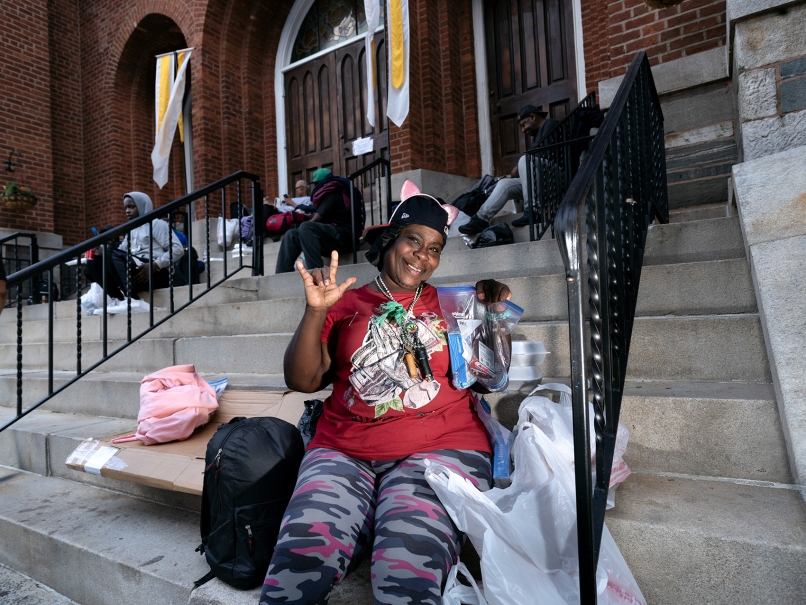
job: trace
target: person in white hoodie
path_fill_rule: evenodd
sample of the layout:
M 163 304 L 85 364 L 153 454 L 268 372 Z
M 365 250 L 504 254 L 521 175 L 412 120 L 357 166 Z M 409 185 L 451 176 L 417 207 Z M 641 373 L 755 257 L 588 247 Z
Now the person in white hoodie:
M 107 264 L 107 294 L 113 298 L 125 299 L 127 250 L 131 250 L 131 263 L 130 274 L 132 282 L 129 290 L 132 299 L 139 299 L 138 291 L 148 290 L 149 274 L 154 289 L 164 288 L 169 286 L 169 273 L 173 263 L 182 258 L 184 251 L 182 244 L 175 235 L 170 233 L 170 228 L 165 221 L 156 218 L 150 223 L 139 226 L 126 235 L 118 248 L 112 251 L 111 258 L 112 262 Z M 124 195 L 124 209 L 127 219 L 131 221 L 152 211 L 153 204 L 149 196 L 141 192 L 129 192 Z M 91 280 L 102 284 L 102 278 L 99 261 L 97 271 L 92 271 Z

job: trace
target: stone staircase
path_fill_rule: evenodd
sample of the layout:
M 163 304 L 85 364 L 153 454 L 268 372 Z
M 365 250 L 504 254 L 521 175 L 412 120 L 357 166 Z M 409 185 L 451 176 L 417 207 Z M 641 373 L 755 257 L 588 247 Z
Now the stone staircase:
M 681 215 L 677 223 L 653 226 L 649 232 L 621 417 L 632 433 L 626 459 L 634 474 L 619 488 L 614 509 L 606 521 L 650 605 L 690 603 L 801 603 L 806 590 L 806 508 L 792 481 L 739 222 L 721 206 L 697 215 Z M 259 392 L 282 388 L 282 354 L 304 310 L 301 283 L 296 273 L 253 278 L 244 270 L 0 435 L 0 561 L 82 604 L 255 604 L 259 591 L 236 592 L 216 580 L 194 591 L 192 582 L 208 570 L 197 553 L 199 498 L 69 470 L 64 460 L 84 438 L 107 436 L 133 430 L 138 409 L 139 382 L 144 374 L 172 364 L 193 363 L 208 379 L 228 375 L 230 388 Z M 469 250 L 458 238 L 450 241 L 432 284 L 472 283 L 480 276 L 506 280 L 525 314 L 513 338 L 542 340 L 551 353 L 543 367 L 544 374 L 562 379 L 569 374 L 567 311 L 564 270 L 555 241 L 527 242 L 523 230 L 515 234 L 521 243 L 487 250 Z M 37 401 L 47 390 L 47 308 L 25 307 L 25 400 Z M 14 313 L 0 315 L 0 407 L 0 422 L 13 415 L 16 351 Z M 58 385 L 75 373 L 75 302 L 56 303 L 54 360 Z M 330 603 L 372 603 L 367 564 L 338 586 Z M 82 317 L 84 367 L 100 356 L 101 319 Z M 492 397 L 495 412 L 505 425 L 514 423 L 522 393 Z M 361 285 L 374 277 L 375 268 L 343 259 L 338 279 L 355 276 Z M 118 341 L 126 338 L 126 317 L 109 317 L 109 334 Z M 272 272 L 278 244 L 266 242 L 266 273 Z M 147 324 L 147 315 L 133 316 L 133 331 Z M 167 307 L 166 291 L 159 291 L 153 303 Z M 175 300 L 187 300 L 186 288 L 178 288 Z M 213 279 L 224 268 L 213 262 Z

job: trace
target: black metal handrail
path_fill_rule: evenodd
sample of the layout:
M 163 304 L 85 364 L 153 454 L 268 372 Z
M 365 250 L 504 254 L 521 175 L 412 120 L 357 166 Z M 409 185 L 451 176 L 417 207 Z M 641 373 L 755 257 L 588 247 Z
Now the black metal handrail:
M 554 219 L 561 202 L 578 168 L 580 156 L 592 138 L 586 131 L 581 137 L 577 122 L 583 110 L 597 109 L 595 92 L 592 92 L 580 101 L 578 105 L 553 129 L 542 139 L 537 147 L 525 153 L 527 173 L 527 189 L 524 195 L 524 211 L 528 212 L 530 241 L 540 240 L 550 227 L 554 233 Z
M 596 572 L 612 464 L 640 278 L 646 234 L 653 217 L 664 223 L 668 223 L 668 201 L 662 112 L 646 54 L 640 51 L 634 58 L 600 129 L 562 201 L 555 220 L 557 239 L 565 265 L 568 297 L 578 533 L 581 604 L 596 604 Z M 583 295 L 583 242 L 586 242 L 590 351 L 586 346 Z M 591 411 L 594 416 L 596 471 L 594 484 L 592 477 L 589 426 Z M 588 403 L 589 390 L 592 395 L 592 405 Z
M 103 295 L 101 340 L 102 356 L 85 368 L 82 362 L 82 314 L 81 297 L 76 295 L 76 371 L 73 377 L 58 387 L 54 387 L 54 330 L 55 310 L 53 297 L 48 297 L 48 367 L 47 374 L 48 382 L 47 395 L 23 410 L 23 318 L 22 289 L 17 287 L 16 346 L 16 416 L 0 427 L 1 431 L 12 425 L 119 352 L 126 348 L 244 268 L 252 268 L 252 275 L 263 275 L 262 237 L 263 233 L 262 193 L 258 176 L 244 171 L 239 171 L 214 183 L 30 266 L 8 276 L 8 287 L 12 288 L 30 279 L 38 279 L 43 274 L 49 287 L 53 284 L 55 271 L 73 260 L 80 266 L 87 252 L 96 250 L 100 252 L 103 291 L 107 292 L 107 267 L 112 261 L 112 244 L 138 227 L 148 225 L 152 246 L 147 257 L 153 260 L 153 222 L 167 215 L 172 216 L 179 210 L 191 215 L 190 209 L 196 201 L 203 200 L 205 213 L 204 262 L 206 273 L 206 289 L 199 285 L 194 293 L 194 277 L 199 276 L 190 250 L 194 248 L 193 230 L 189 224 L 186 230 L 187 248 L 181 259 L 174 260 L 172 249 L 175 233 L 169 228 L 168 314 L 155 322 L 154 311 L 154 280 L 151 271 L 148 278 L 149 324 L 136 335 L 132 330 L 132 295 L 135 285 L 131 276 L 132 246 L 127 246 L 125 259 L 126 333 L 125 341 L 113 351 L 109 351 L 107 295 Z M 228 269 L 226 240 L 223 247 L 223 277 L 213 283 L 211 276 L 210 216 L 212 195 L 220 193 L 221 218 L 227 215 L 227 186 L 234 187 L 239 209 L 243 208 L 243 181 L 250 186 L 253 222 L 252 249 L 252 265 L 244 263 L 244 246 L 239 246 L 238 256 L 232 271 Z M 175 268 L 186 270 L 187 284 L 187 302 L 178 307 L 174 297 Z M 240 241 L 240 219 L 238 231 L 233 240 Z M 76 280 L 81 281 L 80 271 Z M 240 209 L 238 219 L 242 218 Z
M 359 245 L 360 234 L 355 233 L 355 190 L 362 191 L 363 201 L 363 208 L 367 222 L 365 227 L 383 223 L 384 207 L 384 201 L 386 206 L 385 210 L 387 221 L 391 211 L 391 163 L 387 158 L 381 157 L 351 174 L 347 178 L 350 182 L 350 191 L 352 226 L 353 264 L 357 262 L 357 252 Z M 367 204 L 369 204 L 369 214 L 366 213 Z M 378 221 L 374 221 L 377 209 Z M 385 200 L 383 194 L 385 191 Z
M 15 232 L 0 239 L 0 262 L 4 262 L 5 266 L 5 272 L 7 275 L 21 270 L 24 262 L 28 266 L 35 264 L 39 261 L 39 249 L 38 245 L 37 234 L 33 233 Z M 39 302 L 36 296 L 38 288 L 38 279 L 32 278 L 27 279 L 29 296 L 32 302 Z M 24 247 L 28 249 L 27 259 L 21 256 L 19 238 L 28 239 L 28 244 Z M 15 306 L 17 299 L 17 295 L 13 296 L 9 293 L 8 299 L 5 306 L 10 307 Z M 13 254 L 3 254 L 3 247 L 13 249 Z M 15 285 L 19 289 L 23 289 L 24 283 Z M 14 271 L 11 271 L 11 267 L 14 267 Z M 8 243 L 13 241 L 13 245 Z

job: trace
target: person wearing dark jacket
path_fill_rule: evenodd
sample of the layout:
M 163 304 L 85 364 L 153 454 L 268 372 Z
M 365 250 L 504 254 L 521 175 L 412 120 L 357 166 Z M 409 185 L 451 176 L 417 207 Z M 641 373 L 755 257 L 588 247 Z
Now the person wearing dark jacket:
M 479 233 L 490 226 L 490 221 L 503 207 L 509 199 L 524 200 L 524 192 L 527 188 L 526 175 L 526 154 L 519 158 L 518 164 L 512 171 L 509 177 L 501 178 L 497 183 L 488 198 L 469 222 L 459 227 L 461 233 L 472 235 Z M 558 120 L 546 117 L 548 113 L 532 105 L 527 105 L 518 112 L 520 129 L 528 136 L 533 136 L 530 150 L 536 148 L 543 138 L 559 124 Z M 512 225 L 516 227 L 524 226 L 529 224 L 528 211 L 525 201 L 524 212 L 522 217 L 513 221 Z M 534 206 L 536 200 L 531 200 Z
M 329 256 L 332 251 L 345 252 L 352 249 L 352 235 L 349 185 L 347 181 L 333 176 L 330 170 L 322 167 L 314 172 L 312 181 L 315 186 L 310 199 L 316 211 L 311 219 L 286 232 L 283 237 L 276 265 L 275 273 L 282 273 L 294 271 L 296 258 L 303 252 L 305 265 L 308 270 L 324 267 L 322 256 Z M 359 236 L 364 226 L 358 224 L 359 213 L 356 208 L 356 232 Z

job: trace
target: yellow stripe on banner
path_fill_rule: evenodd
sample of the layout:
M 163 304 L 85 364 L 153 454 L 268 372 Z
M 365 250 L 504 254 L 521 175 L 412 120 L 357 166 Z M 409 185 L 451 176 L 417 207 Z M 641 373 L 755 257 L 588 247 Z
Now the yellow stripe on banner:
M 161 127 L 168 104 L 170 96 L 171 80 L 171 62 L 174 58 L 170 55 L 159 57 L 159 74 L 160 78 L 159 87 L 159 100 L 157 120 L 157 130 Z
M 183 112 L 180 111 L 178 122 L 178 128 L 179 132 L 180 142 L 183 143 L 185 138 L 184 135 Z M 186 54 L 187 53 L 183 52 L 178 54 L 177 65 L 177 74 L 185 59 Z
M 403 20 L 403 7 L 402 0 L 390 0 L 390 6 L 391 10 L 390 21 L 392 69 L 392 76 L 391 80 L 394 88 L 399 89 L 404 85 L 405 79 L 405 50 Z

